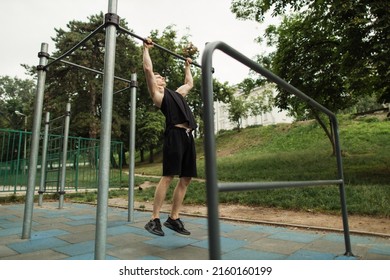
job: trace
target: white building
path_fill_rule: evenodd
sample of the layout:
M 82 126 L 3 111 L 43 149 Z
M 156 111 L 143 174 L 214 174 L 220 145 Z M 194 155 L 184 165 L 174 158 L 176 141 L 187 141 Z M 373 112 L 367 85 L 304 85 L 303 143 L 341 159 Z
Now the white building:
M 268 125 L 280 123 L 293 123 L 293 118 L 287 115 L 287 111 L 280 111 L 275 107 L 268 112 L 263 113 L 259 115 L 253 116 L 249 116 L 248 118 L 242 119 L 242 128 L 254 125 Z M 234 129 L 237 125 L 229 120 L 229 105 L 221 102 L 214 102 L 214 106 L 215 114 L 214 118 L 215 132 L 216 133 L 221 130 L 229 130 Z M 268 86 L 255 88 L 250 94 L 250 96 L 265 94 L 265 90 L 266 91 L 272 90 L 274 96 L 276 96 L 276 90 L 273 85 L 269 84 Z M 239 96 L 243 93 L 238 91 L 235 95 Z

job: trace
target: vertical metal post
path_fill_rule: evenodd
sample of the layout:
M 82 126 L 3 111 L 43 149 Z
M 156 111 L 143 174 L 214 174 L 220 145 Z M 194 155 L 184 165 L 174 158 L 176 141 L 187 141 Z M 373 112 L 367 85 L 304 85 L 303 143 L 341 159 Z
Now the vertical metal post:
M 211 54 L 204 53 L 202 57 L 202 97 L 204 104 L 204 115 L 205 135 L 204 140 L 205 158 L 206 180 L 208 213 L 209 253 L 210 259 L 215 260 L 219 260 L 221 257 L 220 240 L 219 210 L 218 212 L 219 192 L 217 182 L 216 147 L 214 129 L 214 115 L 213 96 L 212 73 L 212 58 Z
M 43 102 L 46 73 L 44 67 L 47 63 L 48 59 L 48 43 L 41 43 L 41 51 L 38 56 L 39 56 L 38 76 L 37 85 L 36 95 L 34 107 L 34 117 L 32 129 L 32 133 L 30 155 L 30 159 L 28 171 L 28 181 L 26 193 L 26 197 L 23 222 L 22 239 L 29 239 L 31 236 L 31 231 L 33 211 L 34 196 L 37 168 L 39 145 L 40 132 L 42 115 Z
M 66 106 L 65 121 L 64 130 L 63 141 L 62 158 L 60 183 L 60 187 L 59 196 L 60 194 L 59 201 L 59 209 L 63 209 L 64 199 L 65 189 L 66 179 L 66 175 L 67 155 L 68 142 L 69 134 L 69 128 L 71 108 L 71 104 L 68 102 Z
M 38 205 L 42 207 L 43 201 L 43 195 L 45 191 L 46 172 L 47 164 L 47 152 L 48 140 L 49 128 L 50 116 L 50 112 L 46 112 L 45 121 L 45 125 L 43 142 L 42 147 L 41 171 L 40 185 L 38 193 L 39 193 L 39 198 Z
M 116 36 L 117 26 L 114 24 L 108 24 L 106 27 L 106 34 L 104 66 L 103 92 L 102 103 L 101 131 L 100 138 L 100 156 L 99 160 L 98 191 L 96 222 L 95 247 L 95 259 L 100 260 L 105 259 L 106 249 L 107 221 L 108 211 L 108 199 L 110 159 L 110 153 L 112 122 L 113 85 L 114 79 L 115 58 Z M 109 0 L 108 7 L 108 13 L 116 14 L 117 8 L 117 0 Z
M 131 86 L 130 95 L 131 99 L 130 104 L 130 115 L 129 146 L 129 179 L 128 202 L 128 222 L 134 222 L 134 181 L 135 171 L 134 173 L 135 165 L 135 140 L 136 118 L 136 106 L 137 76 L 136 72 L 131 75 L 131 81 L 130 88 Z
M 353 255 L 352 250 L 350 238 L 349 226 L 347 209 L 346 202 L 345 188 L 343 170 L 341 150 L 339 139 L 339 134 L 337 121 L 336 117 L 331 118 L 331 122 L 334 135 L 335 149 L 337 161 L 338 173 L 339 179 L 342 179 L 342 183 L 339 186 L 340 199 L 342 214 L 342 218 L 344 233 L 344 238 L 346 250 L 345 255 L 351 256 Z

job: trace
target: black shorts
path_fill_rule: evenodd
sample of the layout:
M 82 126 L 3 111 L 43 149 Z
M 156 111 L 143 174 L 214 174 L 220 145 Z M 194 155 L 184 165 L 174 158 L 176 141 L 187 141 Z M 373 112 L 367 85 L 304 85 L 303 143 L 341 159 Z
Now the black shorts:
M 170 176 L 179 175 L 179 177 L 197 177 L 196 158 L 196 153 L 194 140 L 192 132 L 187 132 L 186 129 L 174 127 L 166 130 L 164 134 L 163 155 L 163 176 Z

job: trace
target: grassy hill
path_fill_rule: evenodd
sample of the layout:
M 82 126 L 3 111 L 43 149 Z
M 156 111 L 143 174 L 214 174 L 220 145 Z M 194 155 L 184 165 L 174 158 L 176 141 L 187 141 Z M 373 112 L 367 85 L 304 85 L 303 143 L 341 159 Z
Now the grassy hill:
M 234 182 L 247 181 L 275 181 L 335 179 L 337 173 L 336 160 L 332 153 L 331 146 L 321 127 L 314 121 L 309 121 L 290 124 L 252 127 L 241 130 L 225 131 L 217 135 L 217 147 L 218 179 L 222 181 Z M 340 116 L 339 121 L 340 139 L 343 152 L 343 163 L 346 188 L 348 209 L 350 213 L 390 217 L 389 203 L 390 199 L 390 122 L 373 117 L 354 119 L 349 116 Z M 340 208 L 338 190 L 337 186 L 294 188 L 275 190 L 265 190 L 246 192 L 220 193 L 220 199 L 221 203 L 235 203 L 292 209 L 307 209 L 325 212 L 338 212 Z M 188 191 L 186 203 L 205 203 L 205 185 L 201 182 L 193 182 Z M 151 164 L 137 164 L 135 172 L 153 175 L 160 175 L 161 161 Z M 202 140 L 198 140 L 197 145 L 199 178 L 204 178 L 204 156 Z

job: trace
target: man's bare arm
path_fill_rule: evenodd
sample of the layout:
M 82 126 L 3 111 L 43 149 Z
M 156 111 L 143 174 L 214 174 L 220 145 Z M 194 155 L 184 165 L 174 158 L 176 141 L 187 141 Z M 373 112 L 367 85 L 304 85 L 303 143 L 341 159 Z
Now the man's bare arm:
M 193 79 L 190 67 L 192 60 L 189 58 L 188 57 L 185 63 L 185 77 L 184 84 L 177 89 L 176 91 L 182 95 L 182 96 L 186 96 L 193 87 Z
M 153 70 L 153 64 L 149 53 L 149 49 L 153 47 L 153 44 L 151 40 L 147 39 L 144 43 L 143 54 L 143 67 L 147 84 L 148 90 L 153 102 L 156 106 L 160 108 L 161 107 L 164 91 L 163 92 L 164 89 L 158 86 L 156 80 Z

